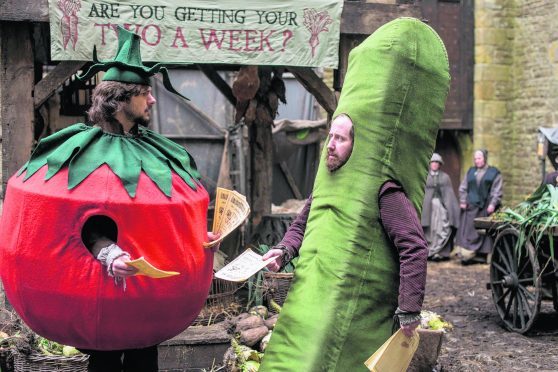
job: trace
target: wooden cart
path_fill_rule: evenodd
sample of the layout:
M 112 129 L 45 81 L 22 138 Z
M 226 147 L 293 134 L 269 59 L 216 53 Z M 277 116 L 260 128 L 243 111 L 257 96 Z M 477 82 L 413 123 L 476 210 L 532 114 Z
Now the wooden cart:
M 558 310 L 557 275 L 557 264 L 556 257 L 552 258 L 550 252 L 551 239 L 546 234 L 536 246 L 533 241 L 526 241 L 521 248 L 515 249 L 519 238 L 519 230 L 514 226 L 506 222 L 496 221 L 488 217 L 475 219 L 475 228 L 491 236 L 494 240 L 493 251 L 490 263 L 490 280 L 486 287 L 492 291 L 492 297 L 497 311 L 505 326 L 508 330 L 520 333 L 525 333 L 531 328 L 539 313 L 542 299 L 552 299 L 555 310 Z M 558 242 L 558 229 L 552 229 L 553 240 Z

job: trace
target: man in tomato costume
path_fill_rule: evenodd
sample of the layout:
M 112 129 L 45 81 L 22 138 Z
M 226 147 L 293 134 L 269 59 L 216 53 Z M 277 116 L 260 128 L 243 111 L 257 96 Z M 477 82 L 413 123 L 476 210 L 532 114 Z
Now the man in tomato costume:
M 189 326 L 204 305 L 212 279 L 213 251 L 204 248 L 201 243 L 218 238 L 207 231 L 207 209 L 209 197 L 202 185 L 194 161 L 184 148 L 146 128 L 150 118 L 150 109 L 156 101 L 151 92 L 149 77 L 161 71 L 166 89 L 178 94 L 170 83 L 166 69 L 159 64 L 149 68 L 140 61 L 139 36 L 119 27 L 117 56 L 111 61 L 98 61 L 94 49 L 94 65 L 81 79 L 85 79 L 101 71 L 107 71 L 93 93 L 93 105 L 88 114 L 92 125 L 75 124 L 46 138 L 39 143 L 28 162 L 8 183 L 0 229 L 0 253 L 1 275 L 7 297 L 16 311 L 35 332 L 49 339 L 85 350 L 91 356 L 89 371 L 157 371 L 157 344 L 176 335 Z M 181 273 L 168 278 L 155 279 L 139 275 L 125 262 L 142 256 L 156 267 Z

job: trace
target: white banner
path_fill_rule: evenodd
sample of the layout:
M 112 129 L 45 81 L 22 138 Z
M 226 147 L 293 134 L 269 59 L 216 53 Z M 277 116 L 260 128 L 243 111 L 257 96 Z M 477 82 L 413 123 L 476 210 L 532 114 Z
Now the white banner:
M 324 67 L 337 68 L 341 13 L 343 0 L 313 0 L 295 1 L 275 0 L 243 1 L 221 0 L 206 1 L 136 0 L 131 1 L 49 0 L 51 43 L 51 59 L 56 60 L 91 60 L 93 45 L 97 47 L 100 60 L 113 59 L 117 49 L 116 25 L 119 25 L 142 36 L 141 53 L 144 61 L 175 63 L 211 63 Z

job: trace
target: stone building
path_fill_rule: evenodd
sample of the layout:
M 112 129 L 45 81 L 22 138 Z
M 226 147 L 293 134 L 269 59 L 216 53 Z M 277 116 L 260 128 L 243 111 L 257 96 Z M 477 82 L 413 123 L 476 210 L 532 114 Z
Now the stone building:
M 540 160 L 536 156 L 537 135 L 539 127 L 558 127 L 558 2 L 542 0 L 475 0 L 474 120 L 473 139 L 474 148 L 486 148 L 490 151 L 489 162 L 501 169 L 504 179 L 504 204 L 511 205 L 519 202 L 540 183 L 542 175 Z M 470 149 L 463 159 L 470 163 Z M 547 170 L 553 170 L 547 159 Z

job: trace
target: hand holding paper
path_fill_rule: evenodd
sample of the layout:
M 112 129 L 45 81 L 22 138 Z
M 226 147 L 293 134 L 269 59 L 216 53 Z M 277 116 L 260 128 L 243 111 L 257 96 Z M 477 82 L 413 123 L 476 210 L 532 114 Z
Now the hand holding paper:
M 260 255 L 248 248 L 248 249 L 224 267 L 215 274 L 215 277 L 225 280 L 237 282 L 246 280 L 266 266 L 270 262 L 276 259 L 276 257 L 274 257 L 264 261 Z
M 421 322 L 422 321 L 418 320 L 411 323 L 403 325 L 401 325 L 401 329 L 402 331 L 406 337 L 412 337 L 416 331 L 417 327 L 419 327 Z
M 134 275 L 143 275 L 148 276 L 154 278 L 163 278 L 180 274 L 179 272 L 169 271 L 164 271 L 157 268 L 150 264 L 143 256 L 138 259 L 126 262 L 127 265 L 134 267 L 138 269 L 138 272 Z
M 250 213 L 250 208 L 244 196 L 238 192 L 221 188 L 217 188 L 213 222 L 212 232 L 221 234 L 220 238 L 203 244 L 204 247 L 209 248 L 214 246 L 219 243 L 228 235 L 244 222 Z

